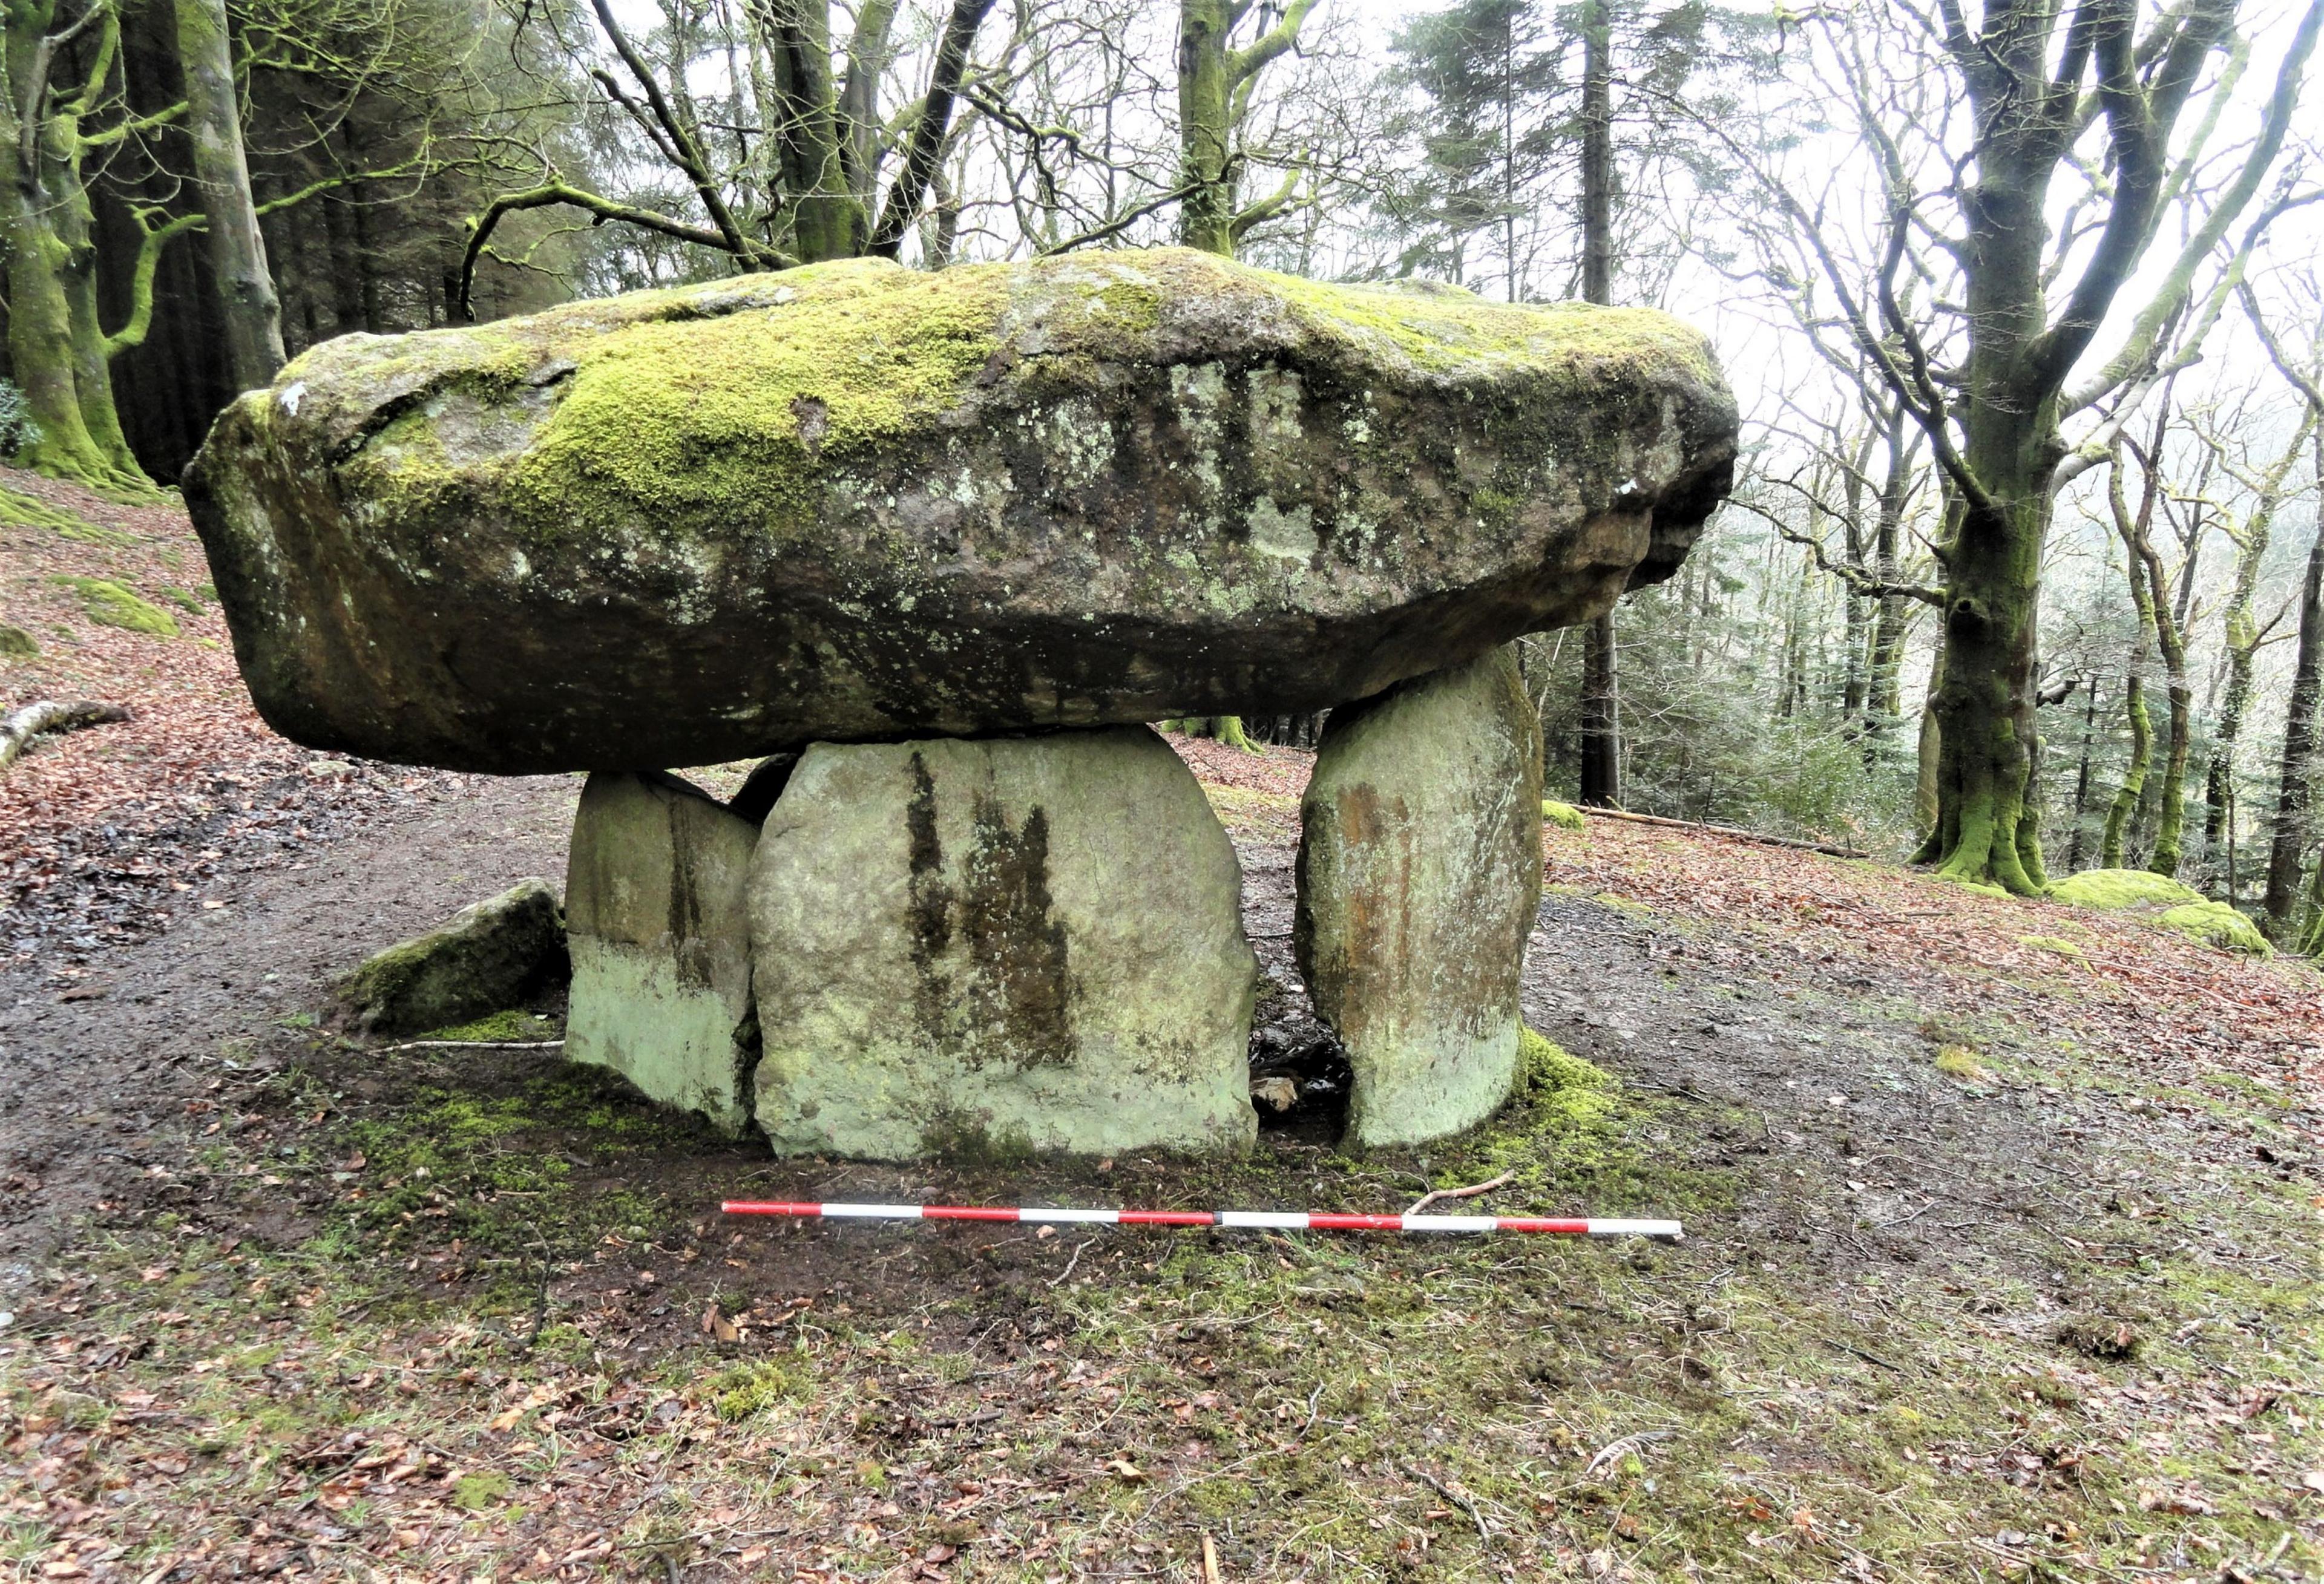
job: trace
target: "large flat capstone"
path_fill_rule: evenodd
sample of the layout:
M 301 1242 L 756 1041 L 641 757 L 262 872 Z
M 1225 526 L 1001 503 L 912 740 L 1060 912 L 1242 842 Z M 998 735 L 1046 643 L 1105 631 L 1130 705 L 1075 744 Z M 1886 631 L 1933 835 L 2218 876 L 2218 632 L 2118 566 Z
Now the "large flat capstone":
M 996 1147 L 1105 1153 L 1148 1147 L 1236 1152 L 1256 1137 L 1246 1060 L 1257 962 L 1240 930 L 1239 869 L 1229 841 L 1188 769 L 1151 731 L 1138 727 L 1016 739 L 809 747 L 768 818 L 752 862 L 749 901 L 761 1055 L 755 1073 L 756 1119 L 775 1149 L 895 1160 Z
M 1410 1145 L 1476 1125 L 1506 1101 L 1518 1069 L 1521 971 L 1542 889 L 1540 732 L 1513 657 L 1506 648 L 1332 714 L 1303 799 L 1294 948 L 1317 1010 L 1340 1036 L 1354 1073 L 1348 1135 L 1360 1147 Z
M 226 411 L 184 481 L 250 689 L 269 723 L 302 743 L 387 759 L 502 773 L 722 762 L 798 744 L 1321 709 L 1481 653 L 1515 635 L 1589 618 L 1627 586 L 1668 576 L 1729 482 L 1737 410 L 1702 336 L 1653 310 L 1491 305 L 1463 293 L 1324 286 L 1177 249 L 918 272 L 863 260 L 571 305 L 529 318 L 396 337 L 346 336 L 314 349 Z

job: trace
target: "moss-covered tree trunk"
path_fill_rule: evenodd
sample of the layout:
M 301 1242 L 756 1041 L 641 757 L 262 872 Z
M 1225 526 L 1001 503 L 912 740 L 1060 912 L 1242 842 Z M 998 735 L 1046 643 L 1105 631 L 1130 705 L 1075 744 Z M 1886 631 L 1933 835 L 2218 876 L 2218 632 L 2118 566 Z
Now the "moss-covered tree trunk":
M 1908 595 L 1890 592 L 1877 598 L 1869 649 L 1866 723 L 1868 739 L 1885 738 L 1902 719 L 1901 684 L 1908 611 Z M 1914 463 L 1900 408 L 1890 416 L 1886 440 L 1887 454 L 1872 544 L 1873 564 L 1884 583 L 1893 585 L 1904 581 L 1899 546 L 1905 506 L 1913 489 Z M 1875 750 L 1868 741 L 1868 760 Z
M 780 152 L 784 187 L 789 198 L 792 251 L 803 264 L 856 255 L 869 236 L 868 204 L 853 189 L 833 74 L 827 0 L 761 0 L 772 22 L 770 43 L 785 117 Z
M 2182 629 L 2163 596 L 2161 561 L 2149 544 L 2144 550 L 2156 612 L 2156 640 L 2163 658 L 2167 679 L 2168 723 L 2155 839 L 2147 867 L 2155 873 L 2175 877 L 2181 861 L 2186 772 L 2191 747 L 2192 694 Z
M 2151 767 L 2153 732 L 2144 689 L 2144 669 L 2153 650 L 2157 631 L 2157 601 L 2142 553 L 2143 534 L 2126 502 L 2122 484 L 2122 460 L 2119 449 L 2108 474 L 2108 504 L 2116 531 L 2125 551 L 2125 570 L 2137 628 L 2125 689 L 2126 710 L 2132 734 L 2131 754 L 2126 774 L 2110 807 L 2104 832 L 2101 861 L 2108 869 L 2124 867 L 2130 829 L 2143 800 Z M 2140 511 L 2150 511 L 2155 496 L 2155 475 L 2148 470 Z
M 2172 600 L 2169 578 L 2153 540 L 2153 519 L 2161 493 L 2161 463 L 2170 414 L 2166 402 L 2143 460 L 2141 501 L 2135 514 L 2127 509 L 2121 483 L 2122 452 L 2118 449 L 2110 474 L 2108 505 L 2126 553 L 2126 566 L 2140 622 L 2140 660 L 2151 642 L 2162 654 L 2167 680 L 2168 722 L 2163 775 L 2155 789 L 2154 833 L 2147 866 L 2153 872 L 2174 877 L 2181 859 L 2185 774 L 2191 742 L 2192 697 L 2181 618 Z
M 2255 479 L 2239 474 L 2239 481 L 2255 486 L 2252 506 L 2240 525 L 2227 530 L 2237 551 L 2230 594 L 2223 616 L 2223 641 L 2227 670 L 2207 767 L 2205 833 L 2208 845 L 2216 847 L 2229 833 L 2236 752 L 2250 700 L 2261 634 L 2255 610 L 2255 591 L 2272 541 L 2273 520 L 2282 502 L 2292 466 L 2316 427 L 2318 416 L 2312 405 L 2306 411 L 2302 424 L 2276 462 Z
M 2088 805 L 2096 735 L 2096 722 L 2100 686 L 2098 678 L 2094 676 L 2089 681 L 2072 813 L 2067 869 L 2070 873 L 2080 869 L 2084 843 L 2083 826 Z
M 2264 900 L 2264 927 L 2279 943 L 2292 938 L 2299 898 L 2303 854 L 2307 844 L 2311 761 L 2314 756 L 2320 668 L 2324 668 L 2324 523 L 2319 525 L 2307 560 L 2300 591 L 2298 639 L 2279 769 L 2277 799 L 2272 821 L 2270 857 Z M 2324 467 L 2324 433 L 2316 437 L 2319 467 Z
M 175 0 L 178 50 L 185 86 L 196 181 L 207 218 L 205 229 L 212 272 L 221 308 L 228 369 L 237 390 L 251 390 L 270 382 L 284 361 L 278 300 L 253 197 L 243 138 L 225 0 Z
M 42 43 L 58 18 L 51 0 L 10 5 L 0 16 L 0 45 L 5 51 L 7 105 L 0 113 L 0 239 L 7 256 L 10 361 L 37 432 L 14 460 L 38 471 L 114 491 L 150 491 L 122 432 L 108 374 L 109 344 L 97 320 L 90 201 L 84 182 L 81 115 L 112 75 L 119 26 L 109 8 L 100 14 L 86 82 L 79 87 L 53 80 L 60 51 Z M 20 117 L 26 113 L 37 118 L 28 135 Z M 141 282 L 146 302 L 151 300 L 151 273 Z
M 2139 37 L 2140 7 L 2096 0 L 1987 0 L 1971 22 L 1965 7 L 1945 7 L 1941 38 L 1967 98 L 1974 140 L 1960 168 L 1975 174 L 1957 196 L 1962 230 L 1943 245 L 1960 268 L 1967 355 L 1946 374 L 1886 294 L 1879 327 L 1859 324 L 1859 340 L 1929 437 L 1958 499 L 1957 526 L 1945 541 L 1944 681 L 1939 695 L 1938 822 L 1921 855 L 1946 876 L 2033 895 L 2045 888 L 2038 832 L 2037 631 L 2043 557 L 2064 447 L 2061 421 L 2127 379 L 2110 364 L 2095 396 L 2065 384 L 2145 254 L 2170 180 L 2173 127 L 2236 15 L 2236 0 L 2197 0 L 2163 12 Z M 2088 249 L 2069 253 L 2071 270 L 2051 271 L 2051 182 L 2094 123 L 2106 132 L 2107 168 Z M 2288 54 L 2254 158 L 2206 220 L 2207 250 L 2258 183 L 2285 134 L 2312 30 Z M 2179 272 L 2142 314 L 2133 364 L 2185 299 Z M 1902 236 L 1919 220 L 1906 203 L 1893 216 Z
M 1932 707 L 1938 732 L 1934 780 L 1937 806 L 1933 831 L 1920 855 L 1948 879 L 2000 886 L 2023 895 L 2044 889 L 2033 774 L 2037 730 L 2034 689 L 2041 560 L 2052 509 L 2047 475 L 2059 453 L 2053 422 L 2044 446 L 2038 424 L 1975 437 L 1967 453 L 1989 494 L 1986 502 L 1965 504 L 1950 549 L 1944 628 L 1944 671 Z M 1999 413 L 1972 412 L 1972 431 L 2011 428 Z
M 1238 205 L 1238 184 L 1232 159 L 1232 130 L 1230 102 L 1232 65 L 1228 40 L 1234 13 L 1229 0 L 1181 0 L 1177 80 L 1180 149 L 1180 186 L 1186 189 L 1179 212 L 1179 241 L 1185 245 L 1227 256 L 1234 253 L 1232 224 Z

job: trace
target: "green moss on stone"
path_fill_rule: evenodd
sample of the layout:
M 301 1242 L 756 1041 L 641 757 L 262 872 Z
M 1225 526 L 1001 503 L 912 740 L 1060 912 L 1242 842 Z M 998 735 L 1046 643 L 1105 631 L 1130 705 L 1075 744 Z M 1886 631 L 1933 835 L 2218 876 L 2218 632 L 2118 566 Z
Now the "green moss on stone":
M 2273 947 L 2250 919 L 2227 904 L 2210 900 L 2198 900 L 2169 908 L 2156 920 L 2160 925 L 2224 951 L 2240 953 L 2265 958 L 2273 955 Z
M 164 638 L 179 637 L 179 629 L 173 615 L 148 602 L 120 583 L 88 576 L 60 576 L 54 581 L 80 595 L 86 615 L 99 624 Z
M 958 403 L 966 385 L 999 348 L 996 327 L 1009 298 L 1006 266 L 982 266 L 918 275 L 876 261 L 845 261 L 788 272 L 791 300 L 743 315 L 634 324 L 582 345 L 571 389 L 517 466 L 519 482 L 549 517 L 592 522 L 636 517 L 681 523 L 696 513 L 761 520 L 779 530 L 802 528 L 816 505 L 821 474 Z
M 293 364 L 282 378 L 342 381 L 359 364 L 364 384 L 435 392 L 383 427 L 357 465 L 419 510 L 506 466 L 541 535 L 637 523 L 665 534 L 748 521 L 780 537 L 802 530 L 821 503 L 826 483 L 1005 377 L 1060 400 L 1103 387 L 1105 365 L 1146 366 L 1170 360 L 1161 342 L 1173 301 L 1186 300 L 1296 326 L 1292 338 L 1333 347 L 1392 381 L 1497 368 L 1548 375 L 1563 390 L 1584 395 L 1631 363 L 1664 378 L 1676 365 L 1715 388 L 1720 376 L 1707 341 L 1675 319 L 1653 310 L 1494 305 L 1467 296 L 1316 283 L 1177 248 L 916 272 L 877 260 L 840 260 L 767 276 L 575 306 L 504 326 L 400 339 L 392 354 L 362 345 Z M 465 398 L 518 413 L 537 389 L 540 426 L 502 462 L 448 452 L 438 437 L 447 406 Z M 1474 504 L 1490 517 L 1515 499 L 1485 489 Z
M 37 658 L 41 652 L 40 646 L 32 635 L 23 629 L 0 622 L 0 658 Z
M 2056 883 L 2051 893 L 2052 899 L 2072 905 L 2107 910 L 2120 910 L 2142 907 L 2171 906 L 2204 900 L 2200 893 L 2172 879 L 2144 870 L 2109 869 L 2081 871 Z
M 1587 829 L 1587 820 L 1581 811 L 1571 805 L 1553 800 L 1545 800 L 1542 805 L 1543 817 L 1545 822 L 1571 832 L 1580 832 Z

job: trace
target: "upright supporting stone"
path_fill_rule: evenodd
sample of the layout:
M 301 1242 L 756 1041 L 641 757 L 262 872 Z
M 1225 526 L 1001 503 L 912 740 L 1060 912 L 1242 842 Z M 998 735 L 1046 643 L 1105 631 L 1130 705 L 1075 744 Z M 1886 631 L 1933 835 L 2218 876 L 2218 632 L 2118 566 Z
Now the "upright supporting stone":
M 1354 1072 L 1348 1135 L 1365 1147 L 1414 1144 L 1455 1132 L 1487 1118 L 1509 1093 L 1518 1062 L 1519 990 L 1524 953 L 1540 898 L 1541 767 L 1538 728 L 1511 653 L 1505 647 L 1472 662 L 1408 681 L 1331 714 L 1303 806 L 1294 945 L 1318 1012 L 1340 1034 Z
M 768 819 L 751 869 L 750 907 L 762 1055 L 756 1075 L 756 1117 L 776 1150 L 891 1159 L 993 1148 L 1109 1152 L 1148 1147 L 1239 1152 L 1256 1136 L 1246 1057 L 1257 962 L 1240 928 L 1240 872 L 1230 843 L 1191 772 L 1149 729 L 1134 727 L 1022 738 L 809 747 Z
M 567 1056 L 614 1069 L 652 1100 L 697 1111 L 727 1134 L 739 1135 L 750 1122 L 749 1073 L 755 1054 L 750 1025 L 751 975 L 744 887 L 759 828 L 681 779 L 668 775 L 603 772 L 591 775 L 581 797 L 570 852 L 567 893 L 567 926 L 574 972 L 567 1037 Z

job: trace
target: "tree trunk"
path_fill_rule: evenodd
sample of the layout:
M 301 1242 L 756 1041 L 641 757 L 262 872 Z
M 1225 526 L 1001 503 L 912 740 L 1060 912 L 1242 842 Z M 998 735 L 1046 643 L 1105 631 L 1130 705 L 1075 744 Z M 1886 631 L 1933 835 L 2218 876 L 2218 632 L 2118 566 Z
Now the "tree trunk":
M 2153 650 L 2157 630 L 2156 601 L 2144 558 L 2141 532 L 2126 502 L 2121 480 L 2121 456 L 2118 451 L 2108 476 L 2108 502 L 2116 531 L 2126 553 L 2126 572 L 2138 629 L 2126 686 L 2126 707 L 2132 733 L 2131 756 L 2126 775 L 2110 808 L 2104 833 L 2101 859 L 2104 868 L 2125 867 L 2128 835 L 2143 798 L 2152 760 L 2153 727 L 2144 695 L 2144 668 Z M 2150 469 L 2141 514 L 2151 509 L 2155 492 L 2155 476 Z
M 2098 678 L 2094 676 L 2089 678 L 2087 691 L 2085 721 L 2079 761 L 2067 867 L 2069 873 L 2080 870 L 2084 844 L 2083 826 L 2088 803 L 2099 688 Z
M 2291 937 L 2298 905 L 2310 798 L 2310 768 L 2315 742 L 2319 662 L 2324 659 L 2324 523 L 2320 523 L 2307 560 L 2300 594 L 2300 612 L 2295 665 L 2284 732 L 2277 800 L 2273 818 L 2271 849 L 2263 905 L 2265 929 L 2279 943 Z M 2324 467 L 2324 433 L 2317 438 L 2319 467 Z
M 783 183 L 791 213 L 793 251 L 802 263 L 856 255 L 869 233 L 868 208 L 851 188 L 832 69 L 827 0 L 759 0 L 767 15 L 785 122 L 782 141 Z
M 1582 294 L 1585 301 L 1602 304 L 1611 303 L 1613 170 L 1610 96 L 1611 67 L 1610 22 L 1605 0 L 1585 0 L 1582 20 L 1584 66 L 1581 111 L 1583 140 L 1581 173 Z
M 1871 640 L 1866 722 L 1868 740 L 1885 737 L 1901 720 L 1901 682 L 1907 615 L 1907 595 L 1891 593 L 1878 597 Z M 1914 468 L 1901 408 L 1888 420 L 1886 468 L 1880 493 L 1873 545 L 1874 564 L 1881 578 L 1893 585 L 1903 580 L 1898 548 L 1904 507 L 1911 492 Z M 1868 763 L 1873 751 L 1868 742 Z
M 1227 257 L 1233 253 L 1232 223 L 1238 205 L 1236 173 L 1231 170 L 1229 37 L 1231 13 L 1229 0 L 1181 0 L 1177 71 L 1180 126 L 1180 186 L 1189 189 L 1179 206 L 1179 243 Z
M 1619 693 L 1614 612 L 1609 611 L 1592 621 L 1585 630 L 1582 717 L 1580 734 L 1580 802 L 1587 806 L 1617 807 L 1621 800 L 1619 758 Z
M 1611 303 L 1613 182 L 1610 117 L 1610 30 L 1604 0 L 1587 0 L 1583 14 L 1584 75 L 1582 106 L 1583 141 L 1581 175 L 1582 285 L 1583 300 L 1601 305 Z M 1580 800 L 1587 806 L 1615 806 L 1620 802 L 1620 714 L 1615 613 L 1610 609 L 1586 627 L 1580 739 Z
M 221 301 L 227 365 L 235 390 L 245 391 L 269 383 L 284 361 L 279 305 L 256 214 L 242 134 L 225 0 L 175 0 L 179 55 L 188 98 L 187 131 L 191 143 L 196 182 L 207 218 L 205 228 L 213 279 Z
M 2168 736 L 2148 869 L 2162 875 L 2175 876 L 2180 863 L 2184 810 L 2184 780 L 2191 738 L 2192 697 L 2181 617 L 2172 601 L 2170 583 L 2152 537 L 2153 515 L 2161 493 L 2161 462 L 2170 414 L 2166 390 L 2163 415 L 2158 418 L 2153 440 L 2143 460 L 2142 500 L 2135 517 L 2126 510 L 2120 485 L 2120 453 L 2113 471 L 2108 501 L 2126 552 L 2126 568 L 2143 622 L 2140 649 L 2151 635 L 2163 657 L 2168 689 Z M 2144 579 L 2144 599 L 2136 599 Z

